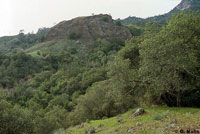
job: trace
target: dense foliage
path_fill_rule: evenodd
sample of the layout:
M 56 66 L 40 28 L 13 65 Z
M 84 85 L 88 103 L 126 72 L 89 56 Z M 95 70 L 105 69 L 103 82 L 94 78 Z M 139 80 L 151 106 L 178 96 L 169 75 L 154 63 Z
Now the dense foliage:
M 124 43 L 123 41 L 108 41 L 101 39 L 96 40 L 92 45 L 75 45 L 75 43 L 68 41 L 43 42 L 45 34 L 41 33 L 40 39 L 39 33 L 31 36 L 38 36 L 33 42 L 27 43 L 27 40 L 16 41 L 20 36 L 24 38 L 30 35 L 20 35 L 13 37 L 7 37 L 0 40 L 5 43 L 3 48 L 9 48 L 9 54 L 1 53 L 0 58 L 0 133 L 7 134 L 50 134 L 60 128 L 64 128 L 94 119 L 108 118 L 127 111 L 130 108 L 140 105 L 153 105 L 151 104 L 175 106 L 200 107 L 199 103 L 200 97 L 200 25 L 200 13 L 191 13 L 186 14 L 180 13 L 172 18 L 166 27 L 157 23 L 147 23 L 144 27 L 140 27 L 133 25 L 127 25 L 133 35 L 132 39 Z M 10 41 L 15 42 L 17 47 L 12 48 L 22 48 L 22 51 L 12 51 L 9 46 Z M 23 47 L 26 42 L 28 47 Z M 65 47 L 65 42 L 69 47 Z

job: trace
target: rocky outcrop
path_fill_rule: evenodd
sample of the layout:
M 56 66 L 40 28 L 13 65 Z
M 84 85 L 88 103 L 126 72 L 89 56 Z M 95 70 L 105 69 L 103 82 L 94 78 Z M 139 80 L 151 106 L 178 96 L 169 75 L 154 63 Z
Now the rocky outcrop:
M 139 116 L 144 114 L 145 112 L 146 111 L 142 108 L 140 108 L 136 110 L 137 111 L 133 113 L 133 117 Z
M 174 8 L 182 11 L 190 11 L 188 10 L 195 11 L 199 11 L 200 9 L 200 0 L 182 0 L 179 5 Z
M 182 11 L 190 8 L 192 3 L 192 0 L 182 0 L 180 4 L 176 7 L 178 10 L 182 10 Z
M 46 40 L 63 39 L 70 39 L 82 42 L 90 42 L 95 40 L 99 38 L 102 38 L 108 40 L 123 40 L 130 39 L 132 36 L 130 32 L 126 27 L 119 25 L 115 24 L 115 23 L 111 16 L 102 14 L 98 15 L 83 17 L 79 17 L 68 21 L 64 21 L 58 24 L 52 28 L 51 29 L 47 35 Z

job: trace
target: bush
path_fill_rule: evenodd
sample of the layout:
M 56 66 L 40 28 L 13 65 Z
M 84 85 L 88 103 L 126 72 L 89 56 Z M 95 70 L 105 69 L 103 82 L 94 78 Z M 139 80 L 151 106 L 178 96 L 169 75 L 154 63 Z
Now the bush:
M 40 51 L 37 51 L 37 55 L 41 55 Z
M 36 134 L 53 134 L 54 131 L 60 128 L 64 128 L 67 127 L 67 110 L 66 110 L 63 108 L 59 106 L 54 106 L 49 112 L 45 113 L 44 117 L 42 118 L 38 116 L 37 120 L 36 120 L 37 122 L 36 127 L 37 129 Z
M 1 101 L 0 102 L 0 133 L 3 134 L 33 134 L 34 132 L 34 127 L 33 116 L 29 110 L 21 108 L 21 107 L 17 105 L 15 106 L 12 105 L 8 102 L 3 100 Z
M 102 21 L 107 22 L 109 21 L 108 16 L 103 16 L 102 19 Z
M 78 124 L 85 121 L 86 120 L 101 119 L 104 117 L 109 117 L 107 118 L 114 116 L 119 113 L 124 109 L 124 104 L 120 101 L 122 100 L 121 96 L 117 92 L 112 89 L 112 84 L 109 82 L 111 81 L 101 81 L 103 82 L 98 82 L 94 84 L 89 88 L 87 93 L 84 95 L 79 97 L 78 102 L 78 103 L 75 110 L 71 116 L 73 119 L 75 124 Z
M 130 30 L 130 31 L 133 36 L 139 36 L 143 33 L 143 29 L 137 26 L 130 24 L 125 26 Z
M 119 26 L 123 26 L 122 25 L 120 20 L 116 20 L 115 24 Z
M 69 38 L 73 40 L 79 39 L 81 36 L 81 34 L 79 33 L 72 32 L 69 34 Z
M 153 120 L 162 120 L 164 118 L 163 114 L 157 113 L 156 113 L 152 116 Z

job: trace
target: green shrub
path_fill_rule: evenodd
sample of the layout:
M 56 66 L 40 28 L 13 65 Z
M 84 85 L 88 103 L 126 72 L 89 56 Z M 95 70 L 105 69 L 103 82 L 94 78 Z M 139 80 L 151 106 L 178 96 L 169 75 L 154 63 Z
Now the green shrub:
M 110 21 L 109 20 L 108 16 L 103 16 L 102 19 L 102 21 L 106 22 Z
M 161 120 L 165 117 L 163 115 L 159 113 L 155 113 L 152 118 L 154 119 L 152 120 Z
M 23 109 L 23 108 L 17 105 L 14 106 L 10 103 L 4 100 L 0 100 L 0 133 L 3 134 L 33 134 L 34 132 L 34 124 L 33 119 L 34 119 L 32 114 L 31 111 L 27 110 L 28 109 Z
M 73 40 L 79 39 L 81 36 L 81 34 L 79 33 L 72 32 L 69 34 L 69 38 Z
M 122 26 L 121 21 L 120 20 L 116 20 L 115 23 L 116 25 L 121 26 Z
M 40 51 L 37 51 L 37 55 L 41 55 Z

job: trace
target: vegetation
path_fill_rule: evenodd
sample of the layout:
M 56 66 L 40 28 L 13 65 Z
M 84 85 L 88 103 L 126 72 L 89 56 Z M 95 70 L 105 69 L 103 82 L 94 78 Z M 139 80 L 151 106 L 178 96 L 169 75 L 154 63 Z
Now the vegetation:
M 147 112 L 144 116 L 131 119 L 131 114 L 135 109 L 123 114 L 134 107 L 154 105 L 174 107 L 200 107 L 199 101 L 200 99 L 200 37 L 200 14 L 195 12 L 191 12 L 186 14 L 182 13 L 173 16 L 166 27 L 158 23 L 148 23 L 142 27 L 134 25 L 127 25 L 133 35 L 132 39 L 128 41 L 109 41 L 102 39 L 98 39 L 91 44 L 76 44 L 73 40 L 78 38 L 75 33 L 71 41 L 65 40 L 45 41 L 45 31 L 42 30 L 36 34 L 30 35 L 21 34 L 11 37 L 4 37 L 0 39 L 0 51 L 6 49 L 8 53 L 0 52 L 0 133 L 7 134 L 49 134 L 65 132 L 82 133 L 97 130 L 101 133 L 112 133 L 115 131 L 119 133 L 124 133 L 134 124 L 141 123 L 135 131 L 143 133 L 160 133 L 169 122 L 175 118 L 183 126 L 190 122 L 185 122 L 189 117 L 192 121 L 197 122 L 195 118 L 199 117 L 198 109 L 170 108 L 160 107 L 151 109 L 147 107 Z M 78 128 L 74 126 L 84 122 L 88 122 Z M 150 126 L 153 121 L 155 126 L 155 130 Z M 118 125 L 122 127 L 115 130 Z M 110 118 L 118 115 L 118 118 Z M 146 131 L 141 129 L 146 127 Z M 169 109 L 170 113 L 165 112 Z M 176 114 L 176 117 L 171 116 Z
M 69 35 L 69 39 L 75 40 L 80 38 L 81 36 L 81 34 L 73 32 L 72 31 Z
M 103 20 L 101 21 L 108 22 L 109 20 L 108 16 L 104 16 L 101 18 Z
M 67 129 L 62 129 L 54 133 L 57 134 L 62 133 L 67 134 L 71 133 L 72 134 L 86 134 L 88 133 L 84 133 L 92 128 L 96 131 L 97 134 L 106 134 L 104 133 L 116 134 L 114 133 L 121 134 L 131 133 L 142 134 L 163 134 L 165 133 L 170 134 L 174 134 L 177 130 L 179 134 L 180 133 L 180 129 L 187 131 L 189 125 L 191 130 L 198 128 L 198 124 L 194 123 L 197 122 L 200 115 L 199 110 L 200 109 L 190 108 L 179 108 L 159 107 L 153 107 L 149 108 L 145 108 L 147 113 L 142 116 L 134 117 L 132 115 L 135 111 L 137 108 L 129 110 L 129 111 L 125 113 L 120 115 L 122 122 L 118 122 L 118 117 L 108 118 L 110 119 L 93 120 L 88 123 L 83 123 L 80 125 L 75 126 Z M 162 115 L 162 116 L 161 120 L 159 116 L 159 120 L 153 120 L 155 115 Z
M 119 26 L 122 26 L 122 24 L 120 20 L 121 19 L 119 19 L 115 21 L 115 24 Z
M 40 28 L 36 34 L 31 33 L 25 34 L 24 34 L 22 30 L 18 35 L 14 36 L 1 37 L 0 40 L 0 53 L 3 54 L 10 54 L 20 52 L 22 52 L 27 49 L 35 45 L 35 44 L 43 42 L 47 33 L 49 30 L 49 28 Z
M 165 25 L 167 25 L 168 22 L 174 14 L 176 14 L 181 11 L 187 13 L 191 11 L 199 11 L 200 9 L 200 1 L 198 0 L 181 0 L 179 4 L 169 12 L 162 15 L 153 16 L 153 17 L 144 18 L 140 18 L 133 16 L 129 16 L 129 17 L 122 20 L 120 21 L 124 24 L 133 24 L 139 26 L 143 26 L 148 23 L 150 22 L 154 22 L 159 23 Z

